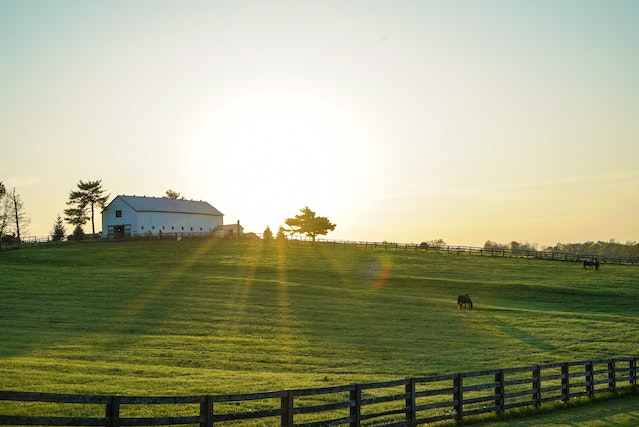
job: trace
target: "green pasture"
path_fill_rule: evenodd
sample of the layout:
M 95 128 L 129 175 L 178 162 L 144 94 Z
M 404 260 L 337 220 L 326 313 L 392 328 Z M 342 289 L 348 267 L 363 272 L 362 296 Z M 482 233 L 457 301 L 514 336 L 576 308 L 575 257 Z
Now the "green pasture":
M 637 355 L 639 332 L 639 270 L 634 266 L 602 265 L 600 271 L 584 270 L 579 263 L 388 249 L 353 247 L 330 243 L 291 242 L 285 243 L 198 241 L 168 241 L 106 242 L 36 247 L 0 253 L 0 389 L 47 392 L 148 395 L 244 393 L 345 384 L 553 362 Z M 456 297 L 467 292 L 476 304 L 474 310 L 457 310 Z

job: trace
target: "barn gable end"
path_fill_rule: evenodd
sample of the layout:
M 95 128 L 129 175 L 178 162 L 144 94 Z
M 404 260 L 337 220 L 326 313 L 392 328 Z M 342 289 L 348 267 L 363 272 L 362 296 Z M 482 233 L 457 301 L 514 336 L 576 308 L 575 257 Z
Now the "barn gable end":
M 185 200 L 139 196 L 118 195 L 102 210 L 102 232 L 104 238 L 119 239 L 144 236 L 175 235 L 203 235 L 212 234 L 216 228 L 223 225 L 223 214 L 209 203 L 201 201 Z

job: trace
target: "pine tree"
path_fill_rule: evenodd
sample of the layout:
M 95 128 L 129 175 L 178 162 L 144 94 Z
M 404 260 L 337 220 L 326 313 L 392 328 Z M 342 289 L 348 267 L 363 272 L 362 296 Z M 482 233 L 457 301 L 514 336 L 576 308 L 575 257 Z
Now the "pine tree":
M 75 228 L 72 235 L 73 240 L 79 241 L 84 239 L 85 235 L 81 225 L 79 223 Z
M 53 230 L 51 236 L 53 241 L 60 241 L 64 239 L 65 235 L 65 228 L 63 222 L 63 221 L 60 215 L 58 215 L 55 223 L 54 224 Z
M 101 186 L 101 180 L 84 182 L 81 179 L 77 185 L 79 190 L 70 192 L 68 205 L 75 205 L 75 207 L 63 210 L 66 216 L 65 220 L 73 225 L 82 226 L 90 219 L 92 227 L 92 236 L 95 236 L 95 223 L 94 219 L 95 205 L 103 209 L 110 195 L 103 195 L 104 191 Z
M 273 234 L 269 226 L 267 226 L 263 233 L 263 238 L 265 242 L 267 242 L 273 239 Z

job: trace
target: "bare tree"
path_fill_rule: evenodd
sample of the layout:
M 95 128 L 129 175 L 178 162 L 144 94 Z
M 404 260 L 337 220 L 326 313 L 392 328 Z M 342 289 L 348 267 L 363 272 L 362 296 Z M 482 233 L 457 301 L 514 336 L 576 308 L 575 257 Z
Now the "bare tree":
M 3 183 L 0 181 L 0 240 L 1 240 L 9 223 L 10 213 L 10 205 L 8 197 L 6 197 L 6 189 Z
M 18 243 L 22 242 L 21 241 L 21 235 L 25 233 L 30 222 L 30 218 L 26 214 L 24 210 L 24 204 L 19 196 L 16 192 L 14 187 L 11 192 L 7 194 L 7 196 L 10 202 L 11 221 L 13 222 L 15 232 Z

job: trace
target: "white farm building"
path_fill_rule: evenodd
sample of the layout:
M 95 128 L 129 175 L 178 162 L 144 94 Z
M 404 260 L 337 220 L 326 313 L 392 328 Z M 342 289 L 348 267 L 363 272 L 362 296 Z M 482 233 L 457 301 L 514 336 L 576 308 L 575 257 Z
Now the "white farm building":
M 117 239 L 122 239 L 134 237 L 172 235 L 217 235 L 222 238 L 230 235 L 241 234 L 241 227 L 238 223 L 234 228 L 224 227 L 223 222 L 223 214 L 207 202 L 153 197 L 117 195 L 102 211 L 102 232 L 104 238 Z

